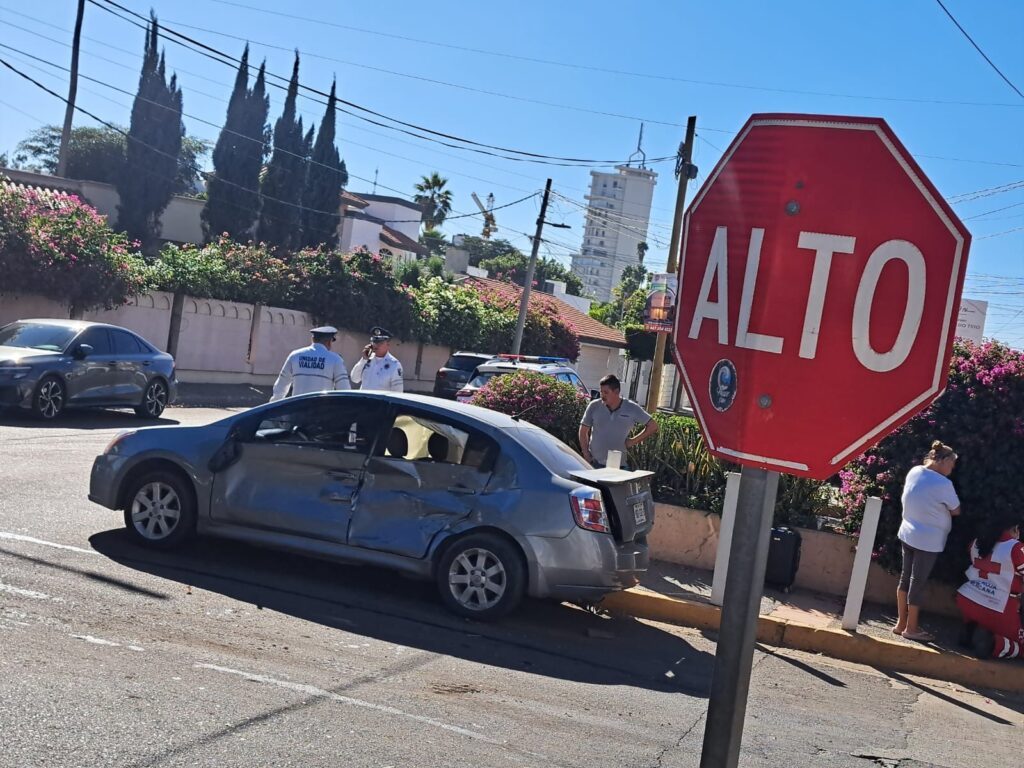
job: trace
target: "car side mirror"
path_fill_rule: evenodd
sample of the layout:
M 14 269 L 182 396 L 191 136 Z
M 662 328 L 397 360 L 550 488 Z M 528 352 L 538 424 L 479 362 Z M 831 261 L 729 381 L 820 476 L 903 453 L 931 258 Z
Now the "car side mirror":
M 73 357 L 80 360 L 85 358 L 93 353 L 94 349 L 90 344 L 80 344 L 75 349 L 73 353 Z
M 600 392 L 601 391 L 592 389 L 591 391 L 590 389 L 590 396 L 591 400 L 596 400 L 600 399 Z

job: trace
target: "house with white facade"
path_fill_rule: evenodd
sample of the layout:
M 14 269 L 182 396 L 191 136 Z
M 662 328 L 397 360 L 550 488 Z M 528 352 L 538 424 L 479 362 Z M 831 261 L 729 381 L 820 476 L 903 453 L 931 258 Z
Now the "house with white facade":
M 341 220 L 339 226 L 339 249 L 345 252 L 365 248 L 373 252 L 389 252 L 397 262 L 411 261 L 427 255 L 429 250 L 417 241 L 425 208 L 417 203 L 397 197 L 344 191 L 341 196 Z

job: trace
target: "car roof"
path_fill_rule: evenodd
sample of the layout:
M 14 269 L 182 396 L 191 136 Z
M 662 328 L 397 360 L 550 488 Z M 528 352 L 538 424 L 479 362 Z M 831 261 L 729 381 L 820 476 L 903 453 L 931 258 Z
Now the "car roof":
M 137 335 L 134 331 L 113 324 L 90 321 L 67 319 L 41 318 L 24 318 L 13 322 L 24 323 L 34 323 L 44 325 L 49 325 L 69 328 L 79 332 L 88 328 L 95 327 L 101 327 L 122 330 Z
M 493 428 L 502 429 L 522 426 L 524 422 L 516 421 L 508 415 L 493 410 L 419 394 L 376 391 L 347 390 L 315 393 L 287 399 L 293 402 L 301 399 L 322 397 L 343 398 L 358 396 L 389 402 L 402 402 L 424 407 L 441 415 L 450 415 L 456 419 L 468 416 Z M 276 401 L 267 405 L 280 405 L 282 401 Z
M 556 363 L 518 362 L 504 360 L 493 360 L 478 366 L 477 371 L 483 373 L 502 371 L 509 371 L 524 370 L 543 373 L 576 373 L 573 368 L 564 364 Z

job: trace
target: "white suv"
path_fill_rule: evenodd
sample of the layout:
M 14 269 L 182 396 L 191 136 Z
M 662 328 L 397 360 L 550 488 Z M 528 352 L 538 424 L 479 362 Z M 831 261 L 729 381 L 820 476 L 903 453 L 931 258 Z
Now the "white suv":
M 457 402 L 468 403 L 477 391 L 487 385 L 492 378 L 522 370 L 531 371 L 551 376 L 562 382 L 571 384 L 589 399 L 592 394 L 569 363 L 568 358 L 503 354 L 477 366 L 475 377 L 456 394 Z

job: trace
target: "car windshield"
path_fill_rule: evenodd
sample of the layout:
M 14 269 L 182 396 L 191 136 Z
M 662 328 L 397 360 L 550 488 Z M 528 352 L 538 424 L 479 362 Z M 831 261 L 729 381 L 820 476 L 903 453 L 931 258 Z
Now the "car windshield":
M 480 373 L 469 382 L 469 387 L 481 388 L 485 386 L 490 380 L 496 376 L 504 375 L 503 373 L 497 372 L 483 372 L 485 373 Z
M 473 356 L 454 355 L 448 361 L 445 367 L 465 372 L 471 372 L 479 365 L 487 359 Z
M 26 348 L 57 352 L 62 352 L 68 344 L 78 333 L 78 329 L 56 325 L 37 323 L 13 323 L 0 329 L 0 346 L 5 346 Z

